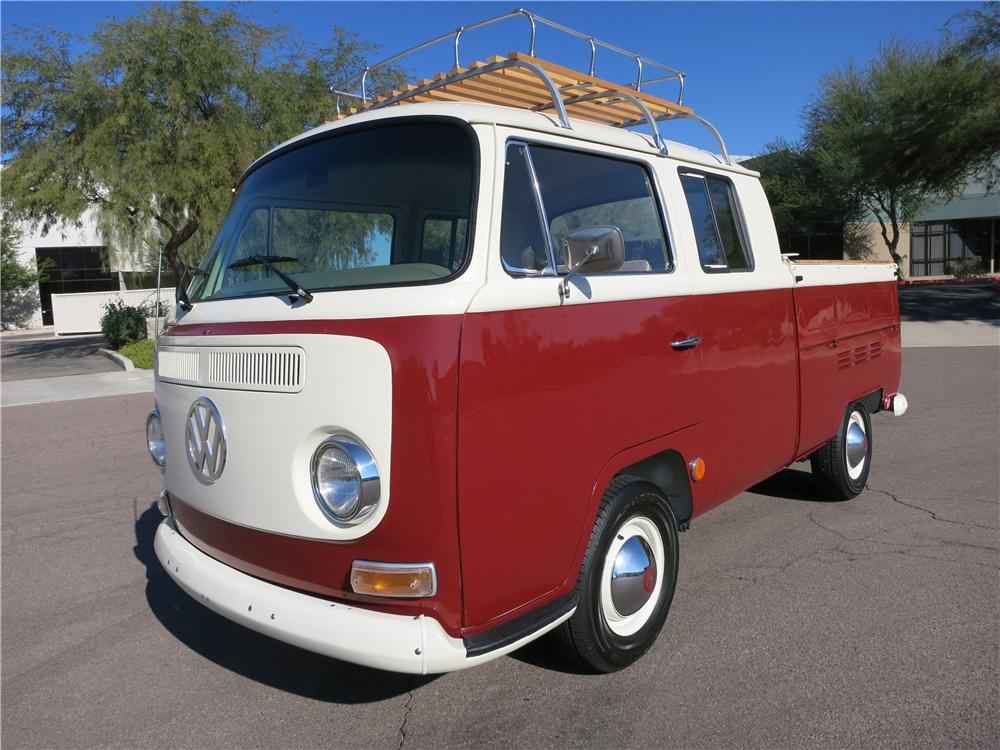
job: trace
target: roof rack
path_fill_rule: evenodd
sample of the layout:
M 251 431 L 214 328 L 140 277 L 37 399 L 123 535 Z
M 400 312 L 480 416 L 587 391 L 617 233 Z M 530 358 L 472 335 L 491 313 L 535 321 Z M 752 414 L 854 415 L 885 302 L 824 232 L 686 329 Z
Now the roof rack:
M 659 132 L 658 122 L 680 119 L 691 119 L 707 127 L 714 136 L 726 164 L 732 164 L 724 141 L 716 128 L 683 104 L 685 73 L 643 56 L 577 31 L 520 8 L 507 13 L 450 31 L 364 68 L 361 72 L 331 88 L 336 97 L 337 120 L 358 112 L 407 103 L 434 101 L 460 101 L 497 104 L 542 112 L 553 110 L 559 125 L 571 130 L 570 117 L 623 128 L 645 123 L 649 126 L 655 147 L 663 155 L 667 155 L 667 147 Z M 374 97 L 368 88 L 372 71 L 446 40 L 453 40 L 454 67 L 449 73 L 443 73 L 383 96 Z M 514 52 L 505 57 L 495 56 L 484 62 L 475 62 L 466 67 L 461 67 L 460 42 L 465 32 L 524 16 L 530 23 L 529 53 Z M 535 57 L 537 29 L 541 24 L 589 43 L 589 73 L 582 73 Z M 598 48 L 631 60 L 636 66 L 636 78 L 628 84 L 619 84 L 595 77 Z M 653 96 L 641 87 L 676 82 L 677 94 L 674 100 Z M 340 96 L 359 99 L 362 103 L 342 114 Z M 643 78 L 650 67 L 660 73 L 652 78 Z M 356 84 L 359 88 L 357 94 L 344 89 Z

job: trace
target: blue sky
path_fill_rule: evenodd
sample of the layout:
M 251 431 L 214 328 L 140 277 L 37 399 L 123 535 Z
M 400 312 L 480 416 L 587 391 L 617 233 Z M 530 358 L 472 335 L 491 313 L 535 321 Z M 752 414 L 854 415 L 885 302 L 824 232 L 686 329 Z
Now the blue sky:
M 817 77 L 851 59 L 863 63 L 875 55 L 880 44 L 894 36 L 918 42 L 933 42 L 949 17 L 977 4 L 946 2 L 901 2 L 881 3 L 715 2 L 695 3 L 525 2 L 521 4 L 538 14 L 685 71 L 689 75 L 685 102 L 720 128 L 732 153 L 753 154 L 778 137 L 794 140 L 800 135 L 799 112 L 816 90 Z M 343 26 L 380 45 L 385 56 L 448 30 L 514 9 L 517 1 L 507 3 L 479 2 L 390 3 L 254 2 L 241 7 L 261 23 L 277 22 L 298 31 L 307 40 L 320 46 L 328 41 L 331 26 Z M 0 3 L 0 24 L 5 42 L 11 26 L 40 24 L 76 34 L 88 34 L 102 18 L 131 15 L 147 4 L 128 2 L 6 2 Z M 493 30 L 470 32 L 463 40 L 463 62 L 527 47 L 527 21 L 516 18 Z M 589 48 L 582 42 L 561 38 L 554 32 L 539 31 L 537 54 L 572 67 L 587 68 Z M 451 66 L 451 48 L 446 43 L 414 59 L 412 73 L 426 78 Z M 664 136 L 702 146 L 714 145 L 697 126 L 687 122 L 664 126 Z M 633 69 L 614 65 L 610 57 L 598 55 L 598 76 L 625 81 Z

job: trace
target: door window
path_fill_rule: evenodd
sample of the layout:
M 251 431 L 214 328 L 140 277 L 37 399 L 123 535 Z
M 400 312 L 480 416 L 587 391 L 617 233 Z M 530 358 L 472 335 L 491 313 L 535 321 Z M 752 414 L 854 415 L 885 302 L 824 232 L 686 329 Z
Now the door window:
M 625 244 L 625 262 L 618 272 L 661 272 L 668 269 L 667 244 L 651 180 L 645 168 L 637 163 L 550 147 L 532 146 L 531 153 L 559 272 L 567 272 L 563 246 L 566 236 L 572 231 L 581 227 L 601 225 L 614 226 L 621 230 Z
M 555 259 L 555 273 L 568 273 L 563 243 L 568 234 L 576 229 L 591 226 L 616 226 L 622 233 L 625 244 L 625 261 L 618 273 L 664 272 L 670 269 L 670 253 L 652 182 L 645 167 L 637 163 L 551 147 L 513 143 L 508 148 L 501 233 L 502 257 L 509 272 L 550 270 Z

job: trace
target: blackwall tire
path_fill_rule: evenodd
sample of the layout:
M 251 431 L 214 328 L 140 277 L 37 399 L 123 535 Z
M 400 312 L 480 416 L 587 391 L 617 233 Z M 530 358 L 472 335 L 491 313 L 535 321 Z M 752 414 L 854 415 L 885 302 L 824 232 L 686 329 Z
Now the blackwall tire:
M 873 447 L 871 419 L 869 409 L 863 401 L 857 401 L 846 408 L 840 429 L 833 439 L 813 453 L 810 458 L 813 475 L 819 489 L 827 497 L 834 500 L 848 500 L 854 498 L 864 490 L 870 471 Z
M 632 477 L 618 477 L 609 485 L 602 500 L 577 582 L 578 606 L 573 616 L 554 632 L 555 641 L 567 656 L 589 670 L 606 673 L 623 669 L 644 654 L 655 641 L 666 619 L 676 586 L 678 567 L 678 538 L 676 521 L 664 496 L 654 485 Z

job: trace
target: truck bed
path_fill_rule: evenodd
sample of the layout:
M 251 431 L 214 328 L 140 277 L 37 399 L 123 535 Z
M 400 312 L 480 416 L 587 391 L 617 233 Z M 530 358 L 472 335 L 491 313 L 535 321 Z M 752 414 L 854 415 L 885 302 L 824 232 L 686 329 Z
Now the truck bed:
M 852 401 L 876 393 L 881 396 L 898 390 L 901 364 L 899 312 L 895 264 L 851 261 L 797 261 L 789 263 L 797 281 L 794 290 L 798 339 L 801 411 L 798 457 L 807 455 L 834 435 L 839 428 L 845 405 Z M 878 408 L 874 397 L 869 405 Z

